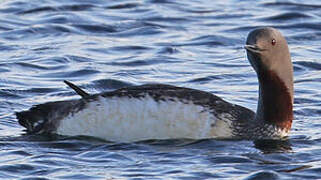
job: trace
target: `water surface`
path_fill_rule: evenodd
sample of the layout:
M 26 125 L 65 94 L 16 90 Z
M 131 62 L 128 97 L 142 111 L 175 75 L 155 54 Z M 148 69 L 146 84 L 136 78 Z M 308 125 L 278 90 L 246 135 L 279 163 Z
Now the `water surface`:
M 321 127 L 320 122 L 321 106 L 321 44 L 321 3 L 314 1 L 237 1 L 233 0 L 218 2 L 208 0 L 186 1 L 172 0 L 120 1 L 84 0 L 80 1 L 46 0 L 9 0 L 0 2 L 0 178 L 5 179 L 197 179 L 315 179 L 320 178 L 321 168 Z M 87 137 L 27 136 L 18 124 L 13 112 L 27 109 L 36 104 L 52 101 L 79 98 L 61 82 L 66 79 L 78 84 L 91 93 L 111 90 L 126 86 L 148 83 L 165 83 L 208 91 L 220 96 L 229 101 L 255 110 L 257 101 L 257 77 L 247 61 L 243 47 L 248 31 L 260 26 L 272 26 L 280 29 L 288 41 L 294 65 L 295 85 L 295 118 L 291 135 L 286 141 L 267 141 L 187 140 L 149 141 L 133 143 L 111 143 Z

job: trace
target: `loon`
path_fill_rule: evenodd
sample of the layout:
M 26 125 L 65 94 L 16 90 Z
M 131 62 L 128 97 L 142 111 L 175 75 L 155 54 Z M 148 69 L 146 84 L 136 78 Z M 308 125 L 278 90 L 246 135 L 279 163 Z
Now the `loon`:
M 290 54 L 286 40 L 278 30 L 271 27 L 262 27 L 249 32 L 245 47 L 248 59 L 257 74 L 259 85 L 259 95 L 256 113 L 244 107 L 226 102 L 221 98 L 211 93 L 194 89 L 162 84 L 150 84 L 121 88 L 116 90 L 91 95 L 69 81 L 63 81 L 81 96 L 81 99 L 50 102 L 33 106 L 28 110 L 15 113 L 20 125 L 24 126 L 28 134 L 54 134 L 70 136 L 82 135 L 95 137 L 109 141 L 120 142 L 132 142 L 153 139 L 201 139 L 216 138 L 239 139 L 279 139 L 287 136 L 291 128 L 293 117 L 293 69 Z

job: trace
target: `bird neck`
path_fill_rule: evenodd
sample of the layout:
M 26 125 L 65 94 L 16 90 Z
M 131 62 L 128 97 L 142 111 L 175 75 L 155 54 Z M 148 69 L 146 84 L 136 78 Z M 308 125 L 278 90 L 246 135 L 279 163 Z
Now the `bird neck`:
M 263 123 L 274 125 L 278 127 L 287 131 L 291 128 L 293 117 L 293 86 L 292 73 L 287 81 L 281 79 L 279 75 L 275 72 L 270 70 L 264 70 L 258 75 L 259 79 L 259 99 L 256 118 L 257 120 L 265 122 Z

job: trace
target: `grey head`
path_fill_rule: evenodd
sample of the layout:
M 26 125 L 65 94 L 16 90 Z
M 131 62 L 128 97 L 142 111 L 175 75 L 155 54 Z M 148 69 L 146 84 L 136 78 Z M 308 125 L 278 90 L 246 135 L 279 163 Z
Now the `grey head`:
M 282 129 L 289 130 L 291 126 L 293 117 L 292 107 L 293 105 L 293 68 L 287 41 L 277 29 L 269 27 L 265 27 L 256 29 L 250 32 L 247 39 L 245 47 L 247 51 L 248 60 L 256 72 L 259 80 L 259 98 L 256 117 L 256 120 L 268 124 L 273 125 Z
M 247 53 L 248 59 L 254 69 L 258 75 L 259 81 L 264 72 L 270 71 L 274 72 L 285 84 L 291 94 L 292 100 L 293 102 L 293 69 L 289 50 L 288 45 L 286 40 L 281 33 L 281 32 L 274 28 L 270 27 L 265 27 L 263 28 L 259 28 L 254 30 L 250 32 L 247 38 L 245 48 L 247 49 Z

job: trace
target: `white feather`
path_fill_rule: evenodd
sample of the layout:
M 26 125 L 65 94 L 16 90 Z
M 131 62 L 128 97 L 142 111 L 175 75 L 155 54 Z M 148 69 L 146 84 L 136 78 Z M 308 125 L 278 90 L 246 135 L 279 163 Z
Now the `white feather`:
M 228 137 L 232 135 L 229 121 L 218 120 L 208 109 L 199 105 L 196 105 L 191 102 L 182 102 L 178 100 L 156 101 L 148 95 L 143 98 L 114 97 L 110 98 L 99 97 L 97 101 L 90 102 L 86 108 L 65 118 L 60 123 L 56 133 L 63 135 L 86 135 L 100 138 L 111 141 L 130 142 L 151 139 L 163 139 L 184 138 L 199 139 L 215 137 Z

